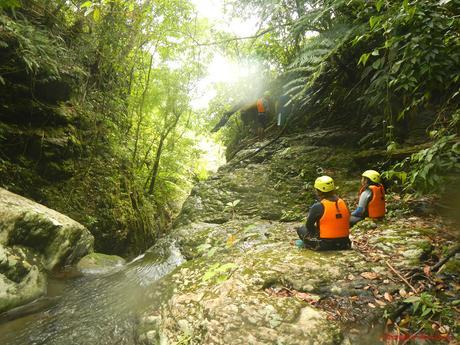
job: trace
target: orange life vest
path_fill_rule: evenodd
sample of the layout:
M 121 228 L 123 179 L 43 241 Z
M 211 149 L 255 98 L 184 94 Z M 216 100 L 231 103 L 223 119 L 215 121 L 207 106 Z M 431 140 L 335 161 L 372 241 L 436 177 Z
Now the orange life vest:
M 385 214 L 385 191 L 383 186 L 381 185 L 370 185 L 369 188 L 371 189 L 373 196 L 371 200 L 368 205 L 368 216 L 372 218 L 380 218 L 384 216 Z
M 344 238 L 348 237 L 349 233 L 349 227 L 350 213 L 344 201 L 340 198 L 336 201 L 332 201 L 325 199 L 321 200 L 324 210 L 323 216 L 319 219 L 319 238 Z
M 260 98 L 257 101 L 257 109 L 258 113 L 264 113 L 266 112 L 263 100 L 264 99 Z

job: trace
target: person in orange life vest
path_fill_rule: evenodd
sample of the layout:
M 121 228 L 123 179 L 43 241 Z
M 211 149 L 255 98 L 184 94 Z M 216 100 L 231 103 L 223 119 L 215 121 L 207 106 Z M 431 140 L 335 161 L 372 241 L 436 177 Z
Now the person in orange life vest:
M 257 110 L 258 114 L 257 119 L 258 125 L 257 129 L 257 133 L 259 137 L 262 137 L 268 121 L 268 117 L 267 113 L 270 111 L 269 106 L 269 102 L 270 92 L 266 91 L 263 96 L 256 101 Z
M 358 206 L 355 211 L 352 212 L 350 220 L 350 225 L 352 226 L 367 217 L 378 219 L 384 217 L 385 213 L 385 191 L 381 181 L 380 174 L 374 170 L 366 170 L 362 175 Z
M 321 176 L 316 179 L 314 185 L 318 201 L 313 204 L 310 208 L 306 224 L 296 230 L 300 240 L 295 241 L 298 247 L 309 247 L 313 249 L 324 250 L 328 250 L 349 249 L 351 245 L 349 238 L 349 223 L 350 213 L 344 201 L 336 195 L 336 188 L 333 179 L 328 176 Z

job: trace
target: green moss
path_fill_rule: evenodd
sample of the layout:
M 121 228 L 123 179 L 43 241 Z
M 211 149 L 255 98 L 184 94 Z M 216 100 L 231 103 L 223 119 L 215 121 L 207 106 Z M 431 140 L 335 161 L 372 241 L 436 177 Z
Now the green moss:
M 102 254 L 103 253 L 91 253 L 82 258 L 78 263 L 77 267 L 80 271 L 94 273 L 99 273 L 99 272 L 103 273 L 118 266 L 122 266 L 125 262 L 125 260 L 118 256 Z
M 14 230 L 9 234 L 8 243 L 10 245 L 18 244 L 28 246 L 43 251 L 48 246 L 55 236 L 58 226 L 55 225 L 47 219 L 36 213 L 28 212 L 14 224 Z
M 397 236 L 382 236 L 375 239 L 375 243 L 385 243 L 398 244 L 402 244 L 406 241 L 402 238 Z
M 438 230 L 437 230 L 433 228 L 413 228 L 421 234 L 427 236 L 433 236 L 438 235 Z
M 446 262 L 442 270 L 443 273 L 448 274 L 454 275 L 458 277 L 459 275 L 460 277 L 460 259 L 456 258 L 453 258 Z

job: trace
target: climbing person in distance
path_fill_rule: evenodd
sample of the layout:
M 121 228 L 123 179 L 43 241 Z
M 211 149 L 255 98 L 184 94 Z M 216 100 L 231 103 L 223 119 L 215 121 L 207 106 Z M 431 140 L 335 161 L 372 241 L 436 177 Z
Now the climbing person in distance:
M 267 128 L 268 118 L 268 113 L 270 110 L 270 93 L 269 91 L 265 91 L 263 95 L 263 97 L 261 97 L 256 101 L 257 113 L 258 113 L 257 120 L 257 134 L 259 138 L 259 139 L 263 139 L 265 130 L 266 126 Z
M 363 172 L 361 180 L 361 187 L 359 193 L 358 207 L 351 213 L 350 224 L 352 226 L 367 217 L 377 219 L 385 217 L 385 191 L 381 181 L 380 174 L 374 170 L 367 170 Z
M 298 247 L 307 247 L 316 250 L 337 250 L 348 249 L 352 246 L 349 237 L 349 231 L 350 213 L 344 201 L 336 195 L 336 189 L 334 181 L 331 177 L 324 175 L 316 179 L 314 185 L 315 190 L 318 201 L 313 204 L 310 208 L 306 224 L 297 229 L 297 233 L 300 239 L 295 242 Z

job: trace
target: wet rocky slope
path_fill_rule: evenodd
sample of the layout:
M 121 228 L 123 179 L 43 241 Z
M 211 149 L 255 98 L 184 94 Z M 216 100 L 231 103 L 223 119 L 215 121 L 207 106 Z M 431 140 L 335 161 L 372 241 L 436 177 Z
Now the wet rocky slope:
M 365 221 L 352 230 L 354 249 L 349 251 L 320 253 L 296 248 L 293 243 L 296 238 L 295 226 L 300 226 L 313 199 L 312 181 L 320 174 L 326 173 L 334 177 L 350 208 L 354 208 L 359 182 L 360 171 L 371 167 L 356 165 L 355 134 L 339 129 L 331 129 L 284 137 L 258 151 L 265 143 L 257 143 L 238 153 L 232 160 L 210 179 L 197 185 L 186 202 L 173 230 L 172 235 L 188 261 L 161 280 L 150 294 L 155 302 L 140 319 L 139 342 L 143 344 L 318 344 L 375 343 L 382 331 L 371 332 L 372 326 L 378 324 L 385 307 L 402 297 L 395 295 L 402 289 L 410 290 L 391 268 L 395 270 L 417 267 L 434 252 L 433 242 L 447 244 L 456 240 L 447 236 L 439 239 L 449 225 L 438 219 L 427 221 L 413 214 L 397 195 L 390 194 L 387 219 L 381 222 Z

